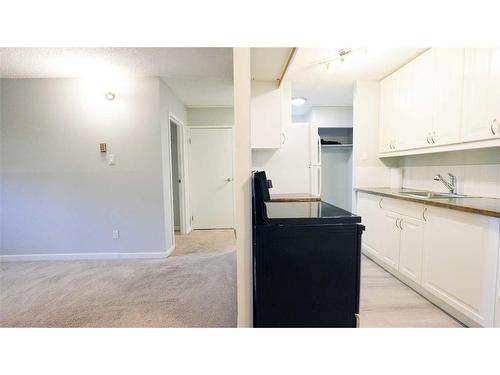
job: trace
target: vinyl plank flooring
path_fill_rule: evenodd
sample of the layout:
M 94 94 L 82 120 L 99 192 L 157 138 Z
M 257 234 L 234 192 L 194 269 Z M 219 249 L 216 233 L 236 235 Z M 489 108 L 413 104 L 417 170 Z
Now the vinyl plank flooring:
M 360 306 L 360 327 L 397 328 L 448 328 L 463 327 L 462 324 L 407 286 L 368 258 L 363 255 L 362 264 L 361 297 Z

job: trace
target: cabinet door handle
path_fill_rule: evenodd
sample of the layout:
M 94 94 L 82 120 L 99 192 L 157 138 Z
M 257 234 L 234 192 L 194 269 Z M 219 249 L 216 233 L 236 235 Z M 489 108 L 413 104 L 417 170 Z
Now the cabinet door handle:
M 427 207 L 424 207 L 422 214 L 423 220 L 426 221 L 427 221 L 427 219 L 425 215 L 427 210 Z
M 431 136 L 432 143 L 436 144 L 435 143 L 435 132 L 433 132 Z
M 399 219 L 397 218 L 396 217 L 395 224 L 397 228 L 399 228 L 398 223 Z
M 430 134 L 428 133 L 427 137 L 426 140 L 427 138 L 427 143 L 430 144 L 431 143 L 430 140 Z
M 402 227 L 403 220 L 401 217 L 399 224 L 400 229 L 403 230 L 403 225 Z
M 379 207 L 382 208 L 382 203 L 383 199 L 382 197 L 379 201 Z
M 496 126 L 497 120 L 495 119 L 494 118 L 491 124 L 490 129 L 493 135 L 496 135 L 496 131 L 494 129 L 494 124 L 496 128 Z
M 286 140 L 286 136 L 284 132 L 282 132 L 281 135 L 282 140 L 281 144 L 284 145 Z

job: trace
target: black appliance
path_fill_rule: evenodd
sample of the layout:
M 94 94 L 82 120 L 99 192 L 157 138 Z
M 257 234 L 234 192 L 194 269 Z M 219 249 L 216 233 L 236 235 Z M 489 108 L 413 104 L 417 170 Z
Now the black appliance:
M 270 202 L 269 188 L 273 185 L 267 179 L 265 171 L 253 172 L 253 289 L 254 327 L 357 327 L 359 310 L 360 290 L 361 237 L 364 226 L 360 224 L 362 218 L 340 208 L 321 201 L 313 202 Z

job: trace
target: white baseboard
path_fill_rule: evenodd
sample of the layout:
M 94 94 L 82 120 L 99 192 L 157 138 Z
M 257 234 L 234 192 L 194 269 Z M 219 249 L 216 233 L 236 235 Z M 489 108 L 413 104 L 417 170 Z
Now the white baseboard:
M 112 260 L 135 259 L 156 259 L 167 258 L 172 253 L 175 248 L 174 244 L 164 252 L 145 252 L 123 253 L 101 252 L 103 253 L 69 253 L 65 254 L 61 253 L 51 254 L 32 254 L 0 255 L 0 262 L 36 261 L 76 260 Z

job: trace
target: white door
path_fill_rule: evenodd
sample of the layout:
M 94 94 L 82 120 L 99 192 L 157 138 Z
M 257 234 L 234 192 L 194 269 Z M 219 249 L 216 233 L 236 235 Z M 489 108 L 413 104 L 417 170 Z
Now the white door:
M 410 279 L 419 284 L 420 284 L 421 280 L 422 255 L 423 247 L 423 222 L 406 216 L 402 216 L 399 224 L 401 231 L 401 239 L 399 261 L 399 272 Z
M 191 188 L 192 222 L 193 229 L 233 228 L 233 134 L 231 128 L 191 128 L 190 133 L 191 142 L 190 151 Z

